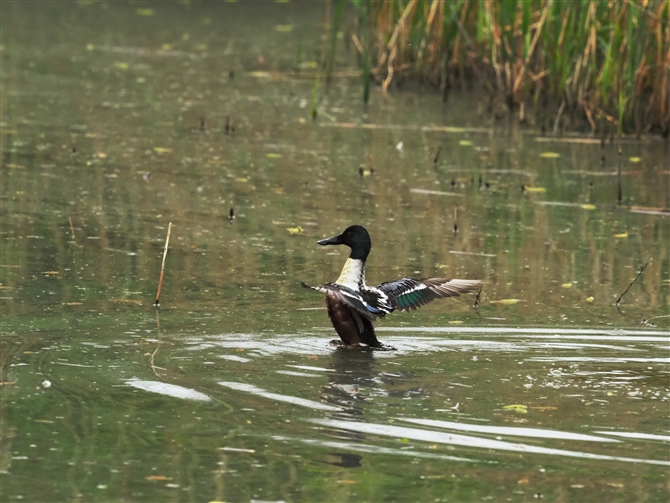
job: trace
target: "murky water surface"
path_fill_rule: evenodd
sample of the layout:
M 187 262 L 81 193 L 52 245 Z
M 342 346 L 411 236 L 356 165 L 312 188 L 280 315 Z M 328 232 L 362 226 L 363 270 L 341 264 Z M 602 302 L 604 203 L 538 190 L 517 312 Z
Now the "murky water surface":
M 455 92 L 446 109 L 432 90 L 416 87 L 385 96 L 376 88 L 368 111 L 360 106 L 360 78 L 338 75 L 328 87 L 320 80 L 317 121 L 309 116 L 325 6 L 300 2 L 258 5 L 214 3 L 68 3 L 2 2 L 2 210 L 0 287 L 2 315 L 2 501 L 669 501 L 669 288 L 668 144 L 650 139 L 600 147 L 599 142 L 555 141 L 489 121 L 485 105 Z M 329 343 L 335 337 L 319 295 L 299 286 L 335 280 L 347 251 L 314 244 L 353 223 L 365 224 L 373 238 L 367 281 L 374 284 L 408 275 L 490 279 L 475 310 L 473 296 L 434 303 L 415 313 L 396 313 L 379 324 L 378 337 L 396 351 L 340 350 Z M 153 307 L 168 221 L 173 225 L 160 311 Z M 339 69 L 355 69 L 355 55 L 341 51 Z M 615 308 L 614 303 L 646 263 L 646 269 Z M 622 204 L 617 205 L 617 166 L 621 166 Z

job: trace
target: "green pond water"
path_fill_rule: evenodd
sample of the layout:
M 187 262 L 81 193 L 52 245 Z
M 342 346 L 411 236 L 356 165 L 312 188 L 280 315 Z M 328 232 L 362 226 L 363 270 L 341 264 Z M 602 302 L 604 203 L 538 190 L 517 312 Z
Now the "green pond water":
M 1 2 L 2 153 L 0 307 L 2 311 L 0 500 L 45 502 L 284 501 L 668 501 L 670 457 L 670 215 L 668 144 L 653 138 L 608 143 L 574 138 L 553 139 L 490 120 L 484 99 L 454 91 L 445 109 L 437 92 L 416 84 L 388 95 L 373 87 L 369 109 L 362 108 L 360 78 L 342 76 L 356 68 L 356 54 L 340 49 L 333 83 L 319 82 L 317 121 L 310 118 L 316 59 L 323 53 L 325 3 Z M 336 280 L 348 250 L 315 245 L 355 222 L 368 227 L 374 243 L 366 274 L 370 285 L 410 275 L 489 279 L 476 308 L 474 295 L 435 302 L 413 313 L 395 313 L 378 324 L 378 338 L 396 351 L 342 350 L 329 343 L 336 338 L 320 295 L 300 286 Z M 153 307 L 169 221 L 173 223 L 159 310 Z M 622 203 L 617 205 L 617 167 L 621 167 Z M 616 308 L 614 304 L 646 263 L 646 267 Z

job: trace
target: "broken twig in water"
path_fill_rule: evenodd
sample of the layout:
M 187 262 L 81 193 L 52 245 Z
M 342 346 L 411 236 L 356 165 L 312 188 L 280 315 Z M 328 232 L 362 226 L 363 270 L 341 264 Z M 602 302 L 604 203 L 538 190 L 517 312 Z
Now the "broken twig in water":
M 615 304 L 618 308 L 619 301 L 620 302 L 624 295 L 629 291 L 632 286 L 642 273 L 647 266 L 648 264 L 647 262 L 640 270 L 634 279 L 630 284 L 626 290 L 621 294 L 615 303 Z
M 161 270 L 159 280 L 157 294 L 156 299 L 154 305 L 158 307 L 159 306 L 159 302 L 162 284 L 164 275 L 165 265 L 167 255 L 170 236 L 172 224 L 170 221 L 168 228 L 164 251 L 162 262 Z

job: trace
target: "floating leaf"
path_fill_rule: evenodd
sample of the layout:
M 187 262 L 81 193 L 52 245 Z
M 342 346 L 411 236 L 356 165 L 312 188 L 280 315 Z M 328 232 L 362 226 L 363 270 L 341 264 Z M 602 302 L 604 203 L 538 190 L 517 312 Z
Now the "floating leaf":
M 489 301 L 493 304 L 508 305 L 510 305 L 516 304 L 522 301 L 519 299 L 502 299 L 500 300 L 495 300 Z
M 290 32 L 293 30 L 293 26 L 291 25 L 276 25 L 275 28 L 276 31 L 281 32 Z
M 641 162 L 641 158 L 639 157 L 637 157 L 633 156 L 635 157 L 630 157 L 629 160 L 632 163 L 637 163 Z
M 459 143 L 459 145 L 464 146 L 470 146 L 472 145 L 472 141 L 468 140 L 460 140 Z
M 154 14 L 154 10 L 149 8 L 137 8 L 136 11 L 137 15 L 144 16 L 153 16 Z
M 126 62 L 115 62 L 114 64 L 117 68 L 122 70 L 126 70 L 129 68 L 129 64 Z
M 591 303 L 595 301 L 593 300 L 595 300 L 593 296 L 589 296 L 591 297 L 585 298 L 586 302 Z
M 99 152 L 95 154 L 96 156 L 97 157 L 102 159 L 103 158 L 107 158 L 107 154 L 103 152 Z
M 275 159 L 276 158 L 282 158 L 283 156 L 282 154 L 276 153 L 272 153 L 272 152 L 266 154 L 267 158 Z
M 300 226 L 296 226 L 298 227 L 291 227 L 287 228 L 288 231 L 290 235 L 295 235 L 302 234 L 303 230 L 304 229 Z
M 518 413 L 525 414 L 528 412 L 528 408 L 526 405 L 516 404 L 511 404 L 513 405 L 509 405 L 502 407 L 506 410 L 513 410 Z
M 628 232 L 626 231 L 622 233 L 618 233 L 613 236 L 618 239 L 623 239 L 628 238 Z
M 5 165 L 7 168 L 16 169 L 25 169 L 25 166 L 17 164 L 11 163 L 9 163 Z
M 565 289 L 569 289 L 573 287 L 573 284 L 571 283 L 565 283 L 560 286 Z
M 544 152 L 539 155 L 543 158 L 553 159 L 554 158 L 559 158 L 560 156 L 560 154 L 555 152 Z
M 246 183 L 250 180 L 247 178 L 239 177 L 241 178 L 236 178 L 235 181 L 242 183 Z
M 161 154 L 166 153 L 171 153 L 173 149 L 169 148 L 159 147 L 154 147 L 153 151 L 154 150 L 157 153 Z
M 90 43 L 86 45 L 86 49 L 89 51 L 93 51 L 94 49 L 94 45 L 91 43 Z
M 163 481 L 172 480 L 172 478 L 170 477 L 159 475 L 153 475 L 151 476 L 146 476 L 145 479 L 151 481 Z
M 164 50 L 168 51 L 172 49 L 172 44 L 167 43 L 163 43 L 165 44 L 162 44 L 161 49 Z
M 533 187 L 531 186 L 523 185 L 523 190 L 527 192 L 539 193 L 543 193 L 546 192 L 546 188 L 542 187 Z
M 465 323 L 461 320 L 451 320 L 447 323 L 454 325 L 459 325 Z
M 596 206 L 592 204 L 584 204 L 580 205 L 580 207 L 585 210 L 595 210 L 596 208 Z

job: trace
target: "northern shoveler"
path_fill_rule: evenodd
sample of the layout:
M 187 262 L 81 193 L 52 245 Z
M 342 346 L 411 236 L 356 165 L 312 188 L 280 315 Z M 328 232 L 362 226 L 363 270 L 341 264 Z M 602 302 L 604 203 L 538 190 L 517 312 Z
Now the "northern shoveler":
M 339 235 L 318 241 L 319 245 L 345 245 L 351 248 L 351 253 L 344 266 L 338 279 L 334 282 L 312 287 L 303 283 L 303 286 L 326 294 L 326 302 L 329 318 L 345 346 L 363 344 L 372 347 L 385 347 L 377 340 L 374 330 L 374 322 L 397 309 L 401 311 L 409 311 L 422 306 L 437 298 L 458 296 L 462 294 L 481 290 L 483 282 L 479 280 L 469 280 L 434 278 L 415 279 L 407 277 L 373 286 L 366 286 L 364 266 L 371 249 L 371 239 L 366 229 L 358 225 L 352 225 Z

